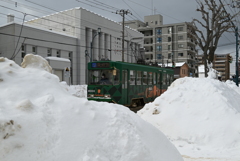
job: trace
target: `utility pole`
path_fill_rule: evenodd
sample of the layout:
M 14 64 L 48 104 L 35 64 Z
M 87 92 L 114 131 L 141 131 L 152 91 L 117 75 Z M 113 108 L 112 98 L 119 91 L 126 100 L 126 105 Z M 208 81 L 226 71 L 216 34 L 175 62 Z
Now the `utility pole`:
M 239 36 L 238 32 L 238 28 L 237 26 L 235 30 L 236 42 L 236 78 L 235 76 L 236 80 L 236 85 L 239 86 L 239 80 L 238 79 L 239 75 L 238 70 L 239 70 L 238 59 L 239 50 L 238 41 L 238 36 Z
M 122 25 L 122 62 L 124 62 L 124 36 L 125 22 L 124 24 L 125 20 L 125 13 L 127 16 L 128 13 L 132 15 L 132 13 L 128 10 L 121 9 L 121 10 L 116 11 L 116 14 L 120 14 L 123 18 Z
M 236 82 L 235 82 L 237 86 L 239 86 L 239 82 L 238 79 L 239 75 L 238 70 L 239 70 L 238 65 L 238 54 L 239 50 L 238 37 L 239 36 L 238 31 L 238 27 L 236 27 L 234 23 L 231 21 L 229 17 L 228 18 L 230 21 L 232 25 L 235 30 L 236 42 L 236 75 L 235 79 L 236 77 Z M 221 5 L 223 5 L 223 9 L 225 10 L 226 14 L 227 12 L 221 0 L 220 1 Z

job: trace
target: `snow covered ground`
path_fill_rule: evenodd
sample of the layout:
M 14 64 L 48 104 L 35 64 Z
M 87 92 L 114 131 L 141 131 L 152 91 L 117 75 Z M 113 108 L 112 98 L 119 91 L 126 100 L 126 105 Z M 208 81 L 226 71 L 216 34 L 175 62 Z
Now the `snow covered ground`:
M 80 98 L 83 93 L 70 93 L 75 90 L 79 90 L 76 85 L 73 89 L 67 86 L 63 83 L 59 83 L 58 77 L 49 73 L 52 67 L 47 67 L 45 60 L 38 56 L 30 55 L 22 68 L 13 62 L 5 58 L 0 58 L 0 137 L 0 161 L 98 161 L 183 161 L 182 157 L 175 147 L 162 132 L 142 119 L 137 115 L 124 106 L 113 104 L 89 101 L 85 98 Z M 84 85 L 83 87 L 81 91 L 84 93 Z
M 35 160 L 44 161 L 124 161 L 183 161 L 227 161 L 240 161 L 240 89 L 233 83 L 229 81 L 225 83 L 211 78 L 184 78 L 176 80 L 163 95 L 159 97 L 153 102 L 145 105 L 145 107 L 136 114 L 132 112 L 124 106 L 113 104 L 90 101 L 86 100 L 86 85 L 78 86 L 69 86 L 63 82 L 59 83 L 58 77 L 47 72 L 52 69 L 46 65 L 40 57 L 34 57 L 34 63 L 26 62 L 23 69 L 11 61 L 4 58 L 0 58 L 0 151 L 0 161 L 13 161 L 18 160 L 31 161 Z
M 210 74 L 209 78 L 184 78 L 176 80 L 163 95 L 159 97 L 153 102 L 145 105 L 145 107 L 137 113 L 145 120 L 152 124 L 166 135 L 168 138 L 176 147 L 182 155 L 185 161 L 240 161 L 240 88 L 236 86 L 234 82 L 228 81 L 224 83 L 212 78 L 216 76 L 213 70 Z M 85 86 L 74 86 L 69 89 L 72 93 L 77 93 L 83 97 L 87 97 L 84 92 Z
M 201 161 L 209 160 L 223 161 L 221 160 L 235 161 L 240 160 L 240 88 L 236 86 L 233 82 L 228 81 L 225 83 L 215 79 L 205 78 L 190 78 L 186 77 L 181 79 L 176 80 L 161 97 L 159 97 L 153 102 L 148 104 L 141 110 L 137 114 L 147 121 L 152 124 L 165 134 L 169 139 L 177 148 L 186 161 L 196 160 Z

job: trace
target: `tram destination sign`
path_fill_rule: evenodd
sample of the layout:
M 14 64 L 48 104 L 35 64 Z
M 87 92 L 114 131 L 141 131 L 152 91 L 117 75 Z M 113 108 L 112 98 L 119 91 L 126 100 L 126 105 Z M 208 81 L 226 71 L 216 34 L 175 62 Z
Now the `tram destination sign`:
M 91 67 L 94 68 L 109 68 L 110 67 L 110 63 L 108 62 L 95 62 L 91 64 Z

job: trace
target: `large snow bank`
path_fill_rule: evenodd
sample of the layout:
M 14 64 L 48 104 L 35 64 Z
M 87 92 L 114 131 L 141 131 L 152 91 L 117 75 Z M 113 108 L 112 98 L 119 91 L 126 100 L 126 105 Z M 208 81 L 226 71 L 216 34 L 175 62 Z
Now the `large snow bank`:
M 70 85 L 70 86 L 65 82 L 61 82 L 62 85 L 71 95 L 82 98 L 87 98 L 87 85 Z
M 223 160 L 240 160 L 240 93 L 240 89 L 230 81 L 225 82 L 221 82 L 215 79 L 203 78 L 189 78 L 188 77 L 179 79 L 172 83 L 172 84 L 164 94 L 159 97 L 153 102 L 146 105 L 142 110 L 138 111 L 138 115 L 162 131 L 177 148 L 184 157 L 185 160 L 214 160 L 218 161 Z
M 22 68 L 13 62 L 5 58 L 0 58 L 0 122 L 0 161 L 7 161 L 71 161 L 182 161 L 182 158 L 178 151 L 160 131 L 148 123 L 142 120 L 139 116 L 132 112 L 128 108 L 118 105 L 89 101 L 85 98 L 79 98 L 71 95 L 62 85 L 59 81 L 58 77 L 46 71 L 44 66 L 35 64 L 39 59 L 34 59 L 35 65 L 31 69 L 31 65 L 26 68 Z

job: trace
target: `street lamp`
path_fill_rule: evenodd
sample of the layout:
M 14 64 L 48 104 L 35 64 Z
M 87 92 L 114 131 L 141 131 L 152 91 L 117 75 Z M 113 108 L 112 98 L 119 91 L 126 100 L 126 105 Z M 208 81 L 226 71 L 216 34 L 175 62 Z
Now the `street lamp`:
M 87 58 L 88 56 L 91 61 L 91 56 L 89 55 L 88 50 L 85 50 L 85 55 Z
M 98 28 L 97 33 L 93 36 L 91 44 L 90 43 L 91 48 L 91 52 L 90 56 L 91 54 L 90 59 L 92 63 L 93 59 L 92 61 L 93 55 L 93 43 L 94 39 L 96 36 L 101 34 L 101 28 Z

